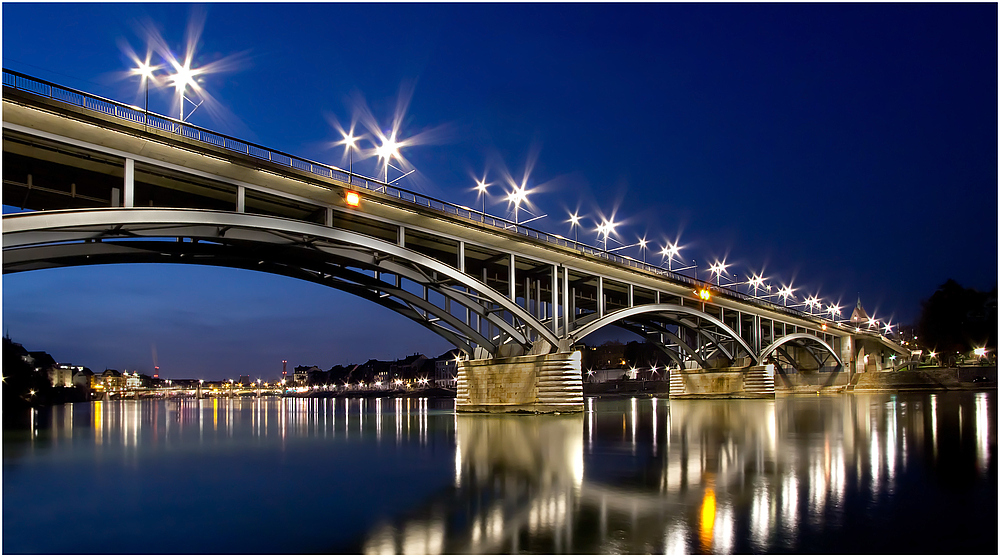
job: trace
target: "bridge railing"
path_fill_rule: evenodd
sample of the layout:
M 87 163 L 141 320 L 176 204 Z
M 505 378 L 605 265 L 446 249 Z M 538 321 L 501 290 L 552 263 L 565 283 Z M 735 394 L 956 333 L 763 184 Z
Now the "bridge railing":
M 564 247 L 623 266 L 637 269 L 695 287 L 708 285 L 727 296 L 791 315 L 815 319 L 815 316 L 722 286 L 717 286 L 626 256 L 619 255 L 559 235 L 551 234 L 473 209 L 433 198 L 387 183 L 369 178 L 329 165 L 302 158 L 256 144 L 247 142 L 169 117 L 149 112 L 143 109 L 56 84 L 3 68 L 3 85 L 68 104 L 139 124 L 219 148 L 326 178 L 339 180 L 352 186 L 379 193 L 447 214 L 454 215 L 540 241 Z

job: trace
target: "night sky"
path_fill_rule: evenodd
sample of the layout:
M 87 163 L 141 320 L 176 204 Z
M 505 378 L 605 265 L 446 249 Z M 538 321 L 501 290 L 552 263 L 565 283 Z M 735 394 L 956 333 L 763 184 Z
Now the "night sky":
M 486 210 L 505 216 L 504 170 L 519 182 L 527 169 L 537 228 L 570 237 L 569 211 L 584 216 L 579 238 L 596 246 L 599 215 L 616 217 L 619 245 L 633 244 L 643 235 L 652 244 L 646 260 L 658 262 L 663 244 L 679 239 L 684 261 L 696 260 L 703 279 L 710 263 L 724 258 L 739 281 L 760 270 L 777 287 L 790 283 L 800 301 L 809 294 L 842 306 L 847 317 L 859 294 L 867 312 L 895 324 L 916 322 L 922 301 L 950 277 L 967 287 L 988 290 L 997 283 L 997 4 L 617 5 L 252 5 L 3 4 L 3 67 L 141 107 L 143 99 L 138 77 L 128 77 L 130 48 L 145 58 L 152 27 L 178 56 L 183 56 L 189 22 L 204 21 L 192 65 L 224 68 L 201 79 L 210 100 L 191 117 L 191 123 L 313 160 L 347 166 L 336 123 L 348 127 L 365 106 L 386 131 L 402 98 L 408 100 L 399 138 L 418 138 L 403 154 L 416 173 L 399 182 L 404 188 L 470 207 L 482 207 L 474 187 L 477 176 L 492 183 Z M 424 353 L 433 358 L 451 345 L 387 309 L 311 283 L 246 271 L 171 265 L 120 265 L 30 272 L 3 276 L 3 330 L 30 350 L 46 350 L 62 363 L 150 372 L 159 363 L 162 377 L 221 379 L 246 374 L 268 378 L 280 372 L 281 362 L 324 367 Z M 177 117 L 168 88 L 150 90 L 149 110 Z M 354 159 L 354 171 L 375 176 L 375 158 Z

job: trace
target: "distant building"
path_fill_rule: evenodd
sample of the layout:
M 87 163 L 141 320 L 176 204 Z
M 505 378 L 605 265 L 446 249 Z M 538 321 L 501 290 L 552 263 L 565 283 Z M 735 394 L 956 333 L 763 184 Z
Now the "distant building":
M 70 364 L 55 364 L 48 369 L 48 377 L 53 387 L 75 387 L 74 376 L 75 374 L 84 370 L 84 366 L 74 366 Z
M 856 307 L 853 311 L 850 319 L 851 323 L 858 327 L 865 325 L 869 322 L 870 318 L 862 306 L 861 301 L 859 296 Z
M 427 359 L 423 354 L 414 354 L 401 360 L 397 360 L 389 365 L 388 374 L 387 379 L 401 379 L 405 381 L 419 379 L 418 373 L 423 366 Z
M 453 353 L 447 353 L 435 361 L 434 374 L 433 382 L 435 386 L 445 388 L 457 388 L 457 371 L 458 363 Z
M 100 374 L 95 374 L 92 378 L 92 388 L 105 391 L 105 392 L 122 389 L 125 385 L 125 381 L 121 373 L 117 370 L 111 369 L 107 369 Z
M 132 389 L 139 388 L 144 386 L 140 375 L 137 371 L 130 375 L 126 370 L 122 375 L 124 382 L 125 388 Z
M 247 387 L 251 385 L 250 376 L 248 375 L 240 375 L 239 378 L 238 384 L 242 386 Z

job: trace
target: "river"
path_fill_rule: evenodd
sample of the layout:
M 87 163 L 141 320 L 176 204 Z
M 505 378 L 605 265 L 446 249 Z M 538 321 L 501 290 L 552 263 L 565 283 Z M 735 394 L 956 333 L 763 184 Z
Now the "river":
M 774 400 L 587 399 L 583 415 L 455 415 L 453 399 L 280 399 L 140 400 L 83 403 L 32 411 L 28 427 L 3 431 L 3 553 L 729 553 L 997 553 L 997 400 L 996 391 L 779 397 Z

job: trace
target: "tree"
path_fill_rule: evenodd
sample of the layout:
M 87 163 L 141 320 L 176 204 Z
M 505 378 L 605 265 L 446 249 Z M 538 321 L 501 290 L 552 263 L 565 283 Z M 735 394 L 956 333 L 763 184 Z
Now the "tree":
M 939 287 L 930 298 L 922 302 L 922 312 L 917 326 L 920 344 L 940 353 L 967 352 L 977 347 L 986 347 L 995 350 L 997 345 L 997 289 L 996 285 L 989 293 L 963 287 L 954 280 L 950 279 Z

